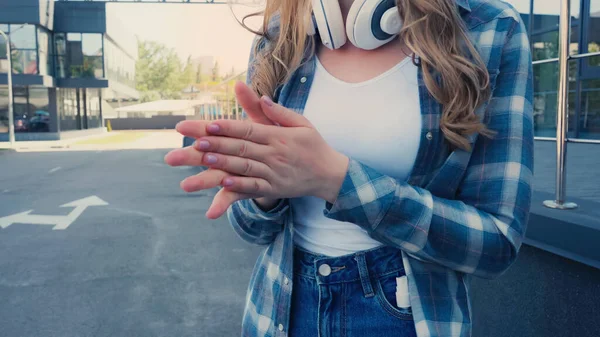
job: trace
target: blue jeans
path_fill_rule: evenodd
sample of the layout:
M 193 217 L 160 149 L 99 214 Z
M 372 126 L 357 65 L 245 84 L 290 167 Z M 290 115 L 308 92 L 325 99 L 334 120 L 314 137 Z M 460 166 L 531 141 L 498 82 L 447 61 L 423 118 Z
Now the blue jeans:
M 384 246 L 378 248 L 339 257 L 329 257 L 316 255 L 297 248 L 294 252 L 294 265 L 295 265 L 290 324 L 290 337 L 417 337 L 410 308 L 406 309 L 396 307 L 396 278 L 405 275 L 400 250 Z

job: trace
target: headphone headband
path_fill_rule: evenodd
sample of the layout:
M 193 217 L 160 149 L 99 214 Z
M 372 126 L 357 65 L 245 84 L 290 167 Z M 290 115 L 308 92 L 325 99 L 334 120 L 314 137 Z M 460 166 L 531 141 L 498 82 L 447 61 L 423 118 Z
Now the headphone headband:
M 313 35 L 318 31 L 323 44 L 330 49 L 336 49 L 342 47 L 346 42 L 347 37 L 352 44 L 359 48 L 369 50 L 375 49 L 392 40 L 400 31 L 402 22 L 396 6 L 395 0 L 355 0 L 350 9 L 347 17 L 345 27 L 338 0 L 312 0 L 313 10 L 312 16 L 314 29 L 309 29 L 309 34 Z

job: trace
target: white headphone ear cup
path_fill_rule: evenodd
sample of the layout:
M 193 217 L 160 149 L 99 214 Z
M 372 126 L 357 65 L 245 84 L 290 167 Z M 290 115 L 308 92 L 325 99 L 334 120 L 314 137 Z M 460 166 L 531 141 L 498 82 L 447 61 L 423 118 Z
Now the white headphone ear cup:
M 313 13 L 317 28 L 323 44 L 330 49 L 338 49 L 346 43 L 346 37 L 342 15 L 338 0 L 312 0 L 313 9 Z
M 346 33 L 348 38 L 353 45 L 357 46 L 355 35 L 356 29 L 356 22 L 360 11 L 363 5 L 367 0 L 355 0 L 352 4 L 346 19 Z
M 349 39 L 356 47 L 367 50 L 371 50 L 377 48 L 390 41 L 394 38 L 394 34 L 389 34 L 382 29 L 381 23 L 385 13 L 396 7 L 395 0 L 355 0 L 349 12 L 346 23 L 346 31 Z M 391 14 L 387 14 L 387 21 Z

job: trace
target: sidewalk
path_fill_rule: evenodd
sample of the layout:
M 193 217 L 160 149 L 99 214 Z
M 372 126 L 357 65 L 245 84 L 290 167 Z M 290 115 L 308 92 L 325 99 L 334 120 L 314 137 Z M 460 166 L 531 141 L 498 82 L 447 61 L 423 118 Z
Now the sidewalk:
M 101 134 L 55 141 L 38 141 L 16 142 L 14 150 L 18 152 L 38 152 L 61 151 L 80 151 L 103 150 L 140 149 L 147 149 L 174 148 L 181 147 L 182 141 L 182 136 L 173 130 L 133 130 L 131 131 L 114 131 Z M 10 143 L 6 142 L 0 142 L 0 151 L 10 149 Z

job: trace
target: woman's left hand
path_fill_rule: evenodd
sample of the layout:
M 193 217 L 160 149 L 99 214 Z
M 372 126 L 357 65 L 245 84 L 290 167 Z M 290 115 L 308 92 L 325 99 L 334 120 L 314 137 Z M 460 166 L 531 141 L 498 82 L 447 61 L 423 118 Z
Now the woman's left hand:
M 265 125 L 247 121 L 221 120 L 212 122 L 204 121 L 183 121 L 178 127 L 185 135 L 197 138 L 194 147 L 198 152 L 197 161 L 210 168 L 229 173 L 226 177 L 220 177 L 223 188 L 237 193 L 229 195 L 276 198 L 288 198 L 304 196 L 315 196 L 333 203 L 336 198 L 347 171 L 348 158 L 330 147 L 310 122 L 299 114 L 272 102 L 268 97 L 261 97 L 261 104 L 265 115 L 280 126 Z M 212 214 L 211 218 L 221 217 L 235 200 L 219 196 L 224 194 L 217 194 L 207 214 Z M 207 170 L 199 175 L 208 178 L 213 170 Z

